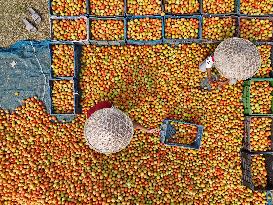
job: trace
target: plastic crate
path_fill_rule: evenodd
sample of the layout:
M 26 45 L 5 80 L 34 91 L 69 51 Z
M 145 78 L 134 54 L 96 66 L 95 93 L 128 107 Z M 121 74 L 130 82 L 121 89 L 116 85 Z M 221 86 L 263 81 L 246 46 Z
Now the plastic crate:
M 80 46 L 73 43 L 56 43 L 52 42 L 49 44 L 50 56 L 51 67 L 50 74 L 50 78 L 53 79 L 61 79 L 65 80 L 66 79 L 68 80 L 72 78 L 78 78 L 80 66 L 80 62 L 81 48 Z M 53 53 L 52 46 L 55 45 L 62 45 L 60 44 L 65 45 L 69 45 L 73 46 L 74 54 L 74 75 L 72 76 L 55 76 L 53 72 L 52 64 L 53 60 Z
M 246 116 L 245 119 L 244 123 L 245 127 L 243 142 L 243 148 L 248 151 L 254 153 L 267 153 L 272 152 L 273 155 L 273 143 L 272 145 L 273 139 L 273 117 L 255 116 Z M 250 141 L 251 135 L 250 137 L 251 125 L 251 119 L 254 118 L 268 118 L 272 119 L 271 128 L 271 150 L 267 150 L 263 151 L 264 150 L 254 151 L 252 150 Z
M 241 151 L 241 158 L 242 178 L 242 184 L 245 186 L 249 188 L 253 191 L 272 191 L 273 189 L 273 154 L 271 153 L 265 153 L 261 154 L 257 153 L 252 153 L 242 150 Z M 252 178 L 252 172 L 251 167 L 252 161 L 252 157 L 256 155 L 262 155 L 265 159 L 266 168 L 267 174 L 267 183 L 266 187 L 258 187 L 254 185 Z
M 142 14 L 144 15 L 136 14 L 132 14 L 128 12 L 128 0 L 123 0 L 125 1 L 124 6 L 125 4 L 125 9 L 124 16 L 128 17 L 141 16 L 157 16 L 162 15 L 160 14 L 165 12 L 164 11 L 165 8 L 164 5 L 164 0 L 160 0 L 160 2 L 161 12 L 162 13 L 152 14 Z
M 168 146 L 175 146 L 185 148 L 198 150 L 200 148 L 201 144 L 202 137 L 204 128 L 203 126 L 194 124 L 172 119 L 165 119 L 161 125 L 160 130 L 160 142 Z M 197 131 L 196 137 L 195 141 L 191 144 L 187 144 L 173 143 L 168 142 L 168 139 L 172 137 L 172 136 L 176 134 L 176 131 L 174 127 L 170 124 L 172 122 L 176 122 L 176 123 L 189 125 L 196 126 L 198 130 Z
M 201 34 L 202 30 L 201 27 L 201 23 L 202 19 L 200 15 L 184 16 L 177 16 L 167 15 L 163 17 L 164 24 L 162 25 L 164 25 L 163 42 L 166 43 L 170 43 L 172 44 L 181 42 L 197 40 L 200 40 L 202 36 Z M 178 39 L 166 38 L 166 20 L 169 19 L 192 19 L 190 18 L 197 19 L 198 19 L 199 23 L 198 24 L 198 37 L 195 39 Z
M 235 33 L 233 37 L 239 37 L 239 20 L 238 16 L 233 15 L 213 14 L 211 15 L 203 15 L 202 22 L 201 21 L 202 29 L 203 32 L 204 25 L 203 22 L 205 18 L 209 18 L 218 17 L 220 19 L 225 19 L 230 18 L 235 19 L 235 24 L 236 28 Z M 216 40 L 206 39 L 204 38 L 202 32 L 201 34 L 201 38 L 204 42 L 208 42 L 219 43 L 223 41 L 224 40 Z
M 241 0 L 237 0 L 239 4 L 238 3 L 239 7 L 237 13 L 241 16 L 256 17 L 272 17 L 273 15 L 273 14 L 267 14 L 257 15 L 253 15 L 245 14 L 241 13 L 241 5 L 240 4 Z
M 73 80 L 73 78 L 69 79 L 65 79 L 68 80 L 72 80 L 73 81 L 73 85 L 74 101 L 74 109 L 72 113 L 55 113 L 53 107 L 52 92 L 53 86 L 53 82 L 56 81 L 63 81 L 64 79 L 50 79 L 49 81 L 49 85 L 50 103 L 50 115 L 59 116 L 69 116 L 77 114 L 80 112 L 79 103 L 79 93 L 77 89 L 78 84 L 77 80 Z
M 51 16 L 61 16 L 59 15 L 55 15 L 53 14 L 52 5 L 52 0 L 49 0 L 48 2 L 49 12 Z M 90 3 L 89 5 L 90 1 L 91 0 L 85 0 L 86 2 L 86 13 L 81 15 L 86 15 L 87 16 L 90 12 L 89 13 L 90 9 Z M 75 15 L 74 17 L 76 17 Z
M 60 17 L 52 16 L 54 17 L 50 17 L 50 33 L 51 41 L 53 42 L 66 43 L 71 42 L 73 43 L 88 44 L 88 39 L 90 38 L 89 36 L 89 32 L 88 32 L 90 27 L 89 26 L 89 22 L 87 17 L 85 16 L 71 17 L 73 16 L 65 17 Z M 56 20 L 63 20 L 61 19 L 73 20 L 82 19 L 86 19 L 87 38 L 83 40 L 53 40 L 53 21 Z
M 125 25 L 125 40 L 126 44 L 133 45 L 154 45 L 161 44 L 163 43 L 164 31 L 164 27 L 165 27 L 164 23 L 163 16 L 158 16 L 149 15 L 145 16 L 138 16 L 126 17 L 125 20 L 126 20 Z M 161 35 L 161 39 L 157 40 L 136 40 L 128 39 L 128 21 L 135 19 L 146 19 L 144 18 L 156 19 L 160 19 L 161 21 L 161 26 L 162 30 Z
M 271 112 L 270 114 L 254 113 L 253 112 L 251 108 L 250 102 L 250 98 L 251 92 L 250 94 L 251 86 L 251 82 L 258 81 L 266 81 L 270 82 L 271 86 L 273 86 L 273 78 L 253 78 L 244 82 L 243 93 L 243 98 L 244 110 L 244 114 L 246 115 L 267 116 L 273 116 L 273 101 L 271 104 Z
M 254 19 L 267 20 L 271 20 L 269 21 L 273 22 L 273 18 L 268 16 L 249 16 L 245 15 L 243 16 L 239 16 L 238 19 L 239 17 L 238 26 L 238 30 L 239 34 L 238 37 L 240 37 L 241 29 L 241 19 Z M 271 37 L 271 40 L 267 41 L 251 41 L 254 42 L 257 44 L 262 44 L 268 42 L 268 44 L 272 45 L 273 39 L 273 37 Z
M 90 17 L 89 19 L 88 17 L 89 25 L 89 31 L 88 29 L 89 35 L 89 43 L 92 44 L 100 46 L 100 45 L 104 46 L 108 46 L 115 45 L 120 46 L 125 45 L 126 28 L 126 19 L 123 17 Z M 112 20 L 123 21 L 124 25 L 124 39 L 122 40 L 94 40 L 91 33 L 91 29 L 92 21 L 96 21 L 97 20 Z
M 199 1 L 201 2 L 201 14 L 210 15 L 240 15 L 240 0 L 233 0 L 234 2 L 235 8 L 234 6 L 234 11 L 230 13 L 217 14 L 205 13 L 203 10 L 203 0 Z
M 88 17 L 93 17 L 97 18 L 95 17 L 102 18 L 100 17 L 107 18 L 114 18 L 119 17 L 117 18 L 121 17 L 124 17 L 128 15 L 126 14 L 127 8 L 127 0 L 123 0 L 124 2 L 123 15 L 114 15 L 104 16 L 96 15 L 92 13 L 90 8 L 91 2 L 93 0 L 87 0 L 89 5 L 89 6 L 88 10 L 89 8 L 88 12 L 89 11 L 88 15 L 89 13 Z
M 162 8 L 163 13 L 164 13 L 168 15 L 173 15 L 173 16 L 177 15 L 190 16 L 194 15 L 198 15 L 202 14 L 202 0 L 198 0 L 199 4 L 199 10 L 197 12 L 191 13 L 177 13 L 167 12 L 165 7 L 166 3 L 168 0 L 161 0 Z

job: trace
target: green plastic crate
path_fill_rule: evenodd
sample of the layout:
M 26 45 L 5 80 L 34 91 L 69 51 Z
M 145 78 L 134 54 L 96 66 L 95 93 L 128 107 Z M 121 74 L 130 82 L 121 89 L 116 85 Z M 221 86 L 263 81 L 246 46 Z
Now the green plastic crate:
M 252 79 L 245 81 L 243 85 L 243 95 L 244 113 L 245 115 L 249 115 L 264 116 L 273 116 L 273 100 L 271 103 L 271 107 L 269 108 L 271 111 L 271 113 L 265 113 L 267 114 L 261 113 L 253 113 L 250 103 L 251 93 L 251 83 L 253 82 L 262 81 L 266 81 L 270 82 L 270 84 L 273 88 L 273 78 L 252 78 Z M 272 93 L 271 94 L 272 96 Z

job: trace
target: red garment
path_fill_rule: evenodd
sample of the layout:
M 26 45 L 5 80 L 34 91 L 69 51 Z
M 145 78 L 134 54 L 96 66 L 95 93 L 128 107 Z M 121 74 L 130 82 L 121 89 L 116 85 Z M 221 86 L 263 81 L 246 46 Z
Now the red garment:
M 102 101 L 104 102 L 100 102 L 95 105 L 96 106 L 91 107 L 87 113 L 87 118 L 89 118 L 92 114 L 98 110 L 105 108 L 110 108 L 112 107 L 112 103 L 108 101 Z

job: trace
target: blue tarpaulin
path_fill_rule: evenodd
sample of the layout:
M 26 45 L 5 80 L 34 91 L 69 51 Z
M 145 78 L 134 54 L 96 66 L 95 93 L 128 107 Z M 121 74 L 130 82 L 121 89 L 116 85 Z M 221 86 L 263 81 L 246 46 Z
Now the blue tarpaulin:
M 0 107 L 4 109 L 12 110 L 21 105 L 22 100 L 30 97 L 37 96 L 41 100 L 43 100 L 49 112 L 49 104 L 48 81 L 50 73 L 50 59 L 48 47 L 49 41 L 19 41 L 11 46 L 10 48 L 0 48 L 0 78 L 1 82 L 0 87 Z
M 48 113 L 50 108 L 49 83 L 48 83 L 50 76 L 50 62 L 49 41 L 45 40 L 43 41 L 21 41 L 17 42 L 8 48 L 0 48 L 0 108 L 9 110 L 13 110 L 17 107 L 21 105 L 21 100 L 36 96 L 45 103 Z M 58 119 L 63 119 L 60 115 Z

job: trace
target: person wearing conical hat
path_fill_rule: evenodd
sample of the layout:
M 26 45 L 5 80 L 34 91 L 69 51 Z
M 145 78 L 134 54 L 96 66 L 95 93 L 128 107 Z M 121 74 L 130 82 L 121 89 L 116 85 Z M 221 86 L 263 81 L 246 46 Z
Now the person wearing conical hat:
M 212 81 L 211 74 L 211 68 L 214 66 L 221 75 L 226 78 L 226 80 L 217 84 L 221 87 L 227 84 L 234 85 L 239 80 L 245 80 L 254 76 L 258 71 L 261 65 L 261 58 L 259 52 L 257 48 L 253 43 L 248 40 L 234 37 L 235 38 L 230 38 L 225 40 L 218 45 L 213 55 L 208 57 L 199 67 L 202 72 L 208 72 L 208 81 L 210 82 Z
M 153 133 L 158 132 L 158 129 L 147 129 L 138 123 L 131 120 L 127 114 L 116 108 L 109 102 L 105 101 L 97 104 L 93 107 L 87 112 L 87 120 L 85 124 L 84 134 L 88 145 L 94 150 L 101 153 L 108 154 L 115 153 L 120 151 L 126 147 L 130 142 L 134 133 L 134 129 L 138 129 L 144 132 L 149 133 Z

